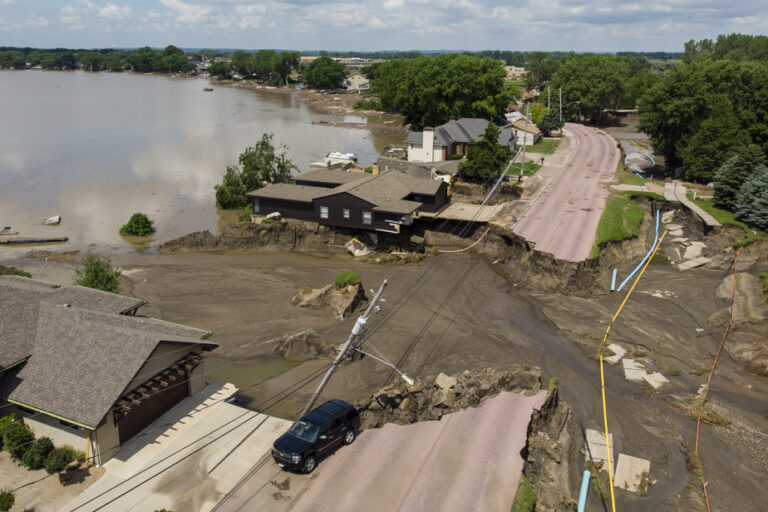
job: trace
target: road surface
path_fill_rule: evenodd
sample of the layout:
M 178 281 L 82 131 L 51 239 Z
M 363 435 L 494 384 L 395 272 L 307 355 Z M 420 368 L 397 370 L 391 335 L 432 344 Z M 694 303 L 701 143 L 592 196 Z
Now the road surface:
M 513 227 L 515 232 L 534 244 L 536 250 L 550 253 L 559 259 L 571 261 L 581 261 L 589 258 L 595 239 L 598 225 L 608 197 L 607 183 L 612 182 L 620 157 L 620 152 L 613 137 L 596 128 L 566 122 L 565 128 L 570 134 L 571 150 L 563 165 L 545 165 L 536 174 L 547 182 L 544 189 L 536 196 L 528 210 Z M 555 155 L 544 160 L 556 161 Z
M 302 511 L 331 510 L 343 512 L 415 511 L 469 512 L 474 511 L 509 511 L 512 507 L 523 466 L 520 452 L 525 445 L 527 430 L 532 411 L 541 407 L 547 393 L 542 391 L 531 397 L 522 394 L 504 393 L 486 401 L 478 408 L 468 409 L 445 416 L 439 421 L 422 422 L 406 426 L 389 424 L 379 429 L 365 430 L 352 445 L 343 447 L 322 462 L 310 476 L 281 471 L 270 458 L 261 461 L 245 481 L 241 481 L 233 492 L 215 507 L 215 511 L 226 512 L 259 510 L 280 511 Z

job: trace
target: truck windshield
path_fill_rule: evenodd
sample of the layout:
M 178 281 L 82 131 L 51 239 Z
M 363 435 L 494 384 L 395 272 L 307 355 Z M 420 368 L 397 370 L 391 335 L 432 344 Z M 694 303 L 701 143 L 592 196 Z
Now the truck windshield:
M 317 438 L 319 428 L 318 426 L 308 422 L 301 420 L 294 423 L 291 427 L 289 432 L 293 435 L 302 439 L 309 442 L 315 442 Z

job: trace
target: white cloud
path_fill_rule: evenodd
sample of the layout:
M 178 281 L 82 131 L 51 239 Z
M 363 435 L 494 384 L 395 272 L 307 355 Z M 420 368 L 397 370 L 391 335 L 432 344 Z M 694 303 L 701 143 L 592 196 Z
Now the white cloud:
M 130 15 L 130 6 L 118 6 L 112 3 L 108 3 L 103 7 L 98 9 L 98 16 L 105 19 L 112 20 L 122 20 L 127 19 Z
M 48 18 L 40 16 L 30 16 L 26 21 L 24 26 L 28 28 L 41 28 L 48 27 L 50 23 Z
M 180 0 L 159 0 L 162 5 L 176 13 L 176 21 L 186 24 L 197 24 L 205 20 L 208 15 L 213 9 L 213 7 L 204 5 L 196 5 L 185 3 Z
M 79 17 L 77 14 L 77 10 L 71 6 L 68 5 L 61 9 L 60 19 L 63 23 L 68 24 L 75 23 L 79 21 Z
M 149 18 L 158 18 L 162 17 L 162 14 L 158 12 L 151 9 L 150 9 L 146 16 Z
M 262 13 L 266 12 L 266 7 L 261 4 L 250 4 L 246 5 L 240 5 L 236 6 L 235 10 L 237 14 L 243 14 Z

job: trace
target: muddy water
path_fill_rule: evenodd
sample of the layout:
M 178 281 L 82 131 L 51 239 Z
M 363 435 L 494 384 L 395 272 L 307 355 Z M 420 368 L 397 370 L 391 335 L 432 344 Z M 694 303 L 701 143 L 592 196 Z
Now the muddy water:
M 329 115 L 316 112 L 291 95 L 214 85 L 214 92 L 203 92 L 209 81 L 116 73 L 0 71 L 0 227 L 11 225 L 23 236 L 69 237 L 69 242 L 56 250 L 84 249 L 92 245 L 102 251 L 150 250 L 165 241 L 199 229 L 216 230 L 219 217 L 214 202 L 214 185 L 219 182 L 227 165 L 234 164 L 245 147 L 255 144 L 265 132 L 274 133 L 275 142 L 288 145 L 288 155 L 302 171 L 309 170 L 308 164 L 331 151 L 355 152 L 365 166 L 373 161 L 383 145 L 391 142 L 363 129 L 333 127 L 321 123 L 364 123 L 367 118 L 351 115 Z M 150 242 L 125 239 L 118 234 L 119 227 L 136 211 L 146 212 L 155 222 L 157 233 Z M 11 258 L 28 249 L 0 247 L 0 258 Z M 64 218 L 60 226 L 41 226 L 40 220 L 58 214 Z

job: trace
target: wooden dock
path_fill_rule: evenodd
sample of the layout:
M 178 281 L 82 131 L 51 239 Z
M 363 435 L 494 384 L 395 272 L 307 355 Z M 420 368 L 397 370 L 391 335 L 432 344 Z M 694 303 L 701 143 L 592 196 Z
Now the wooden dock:
M 50 244 L 63 243 L 68 241 L 68 237 L 56 237 L 54 238 L 20 238 L 0 239 L 0 245 L 43 245 Z

